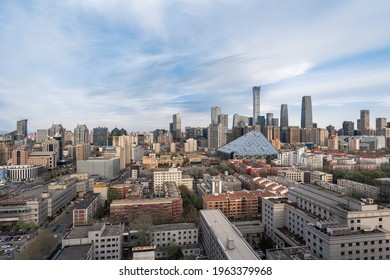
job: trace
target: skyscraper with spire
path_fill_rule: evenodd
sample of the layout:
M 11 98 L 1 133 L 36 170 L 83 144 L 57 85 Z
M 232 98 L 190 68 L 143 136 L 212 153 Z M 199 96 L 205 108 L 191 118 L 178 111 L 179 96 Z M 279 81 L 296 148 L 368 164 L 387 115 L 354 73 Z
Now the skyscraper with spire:
M 253 89 L 253 125 L 260 125 L 259 121 L 260 113 L 260 86 L 254 86 Z
M 301 128 L 313 128 L 312 111 L 312 105 L 311 96 L 303 96 L 302 99 L 301 118 Z

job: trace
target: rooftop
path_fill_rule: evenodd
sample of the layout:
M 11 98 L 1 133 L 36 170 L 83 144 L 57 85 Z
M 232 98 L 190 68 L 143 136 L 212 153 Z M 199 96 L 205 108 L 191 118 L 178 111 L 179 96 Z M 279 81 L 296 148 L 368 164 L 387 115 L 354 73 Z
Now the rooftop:
M 66 247 L 63 249 L 56 259 L 57 260 L 86 260 L 87 258 L 88 253 L 91 249 L 92 244 L 88 244 L 90 245 L 82 245 Z
M 197 226 L 193 223 L 176 223 L 172 224 L 168 224 L 154 225 L 152 227 L 152 231 L 163 231 L 178 230 L 197 229 Z
M 92 193 L 94 194 L 87 195 L 84 200 L 75 206 L 75 209 L 85 209 L 101 194 L 97 193 Z
M 201 210 L 199 215 L 203 216 L 208 226 L 212 230 L 213 234 L 218 240 L 219 244 L 222 246 L 225 253 L 228 258 L 234 260 L 259 260 L 255 253 L 251 248 L 222 213 L 220 210 Z M 228 238 L 234 242 L 234 249 L 228 249 L 227 244 Z

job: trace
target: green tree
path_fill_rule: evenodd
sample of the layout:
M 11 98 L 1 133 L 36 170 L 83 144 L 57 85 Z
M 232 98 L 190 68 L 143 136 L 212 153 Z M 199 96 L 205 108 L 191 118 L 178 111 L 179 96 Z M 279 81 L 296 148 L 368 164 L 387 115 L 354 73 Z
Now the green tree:
M 115 200 L 119 199 L 120 197 L 119 192 L 117 190 L 113 189 L 110 188 L 108 192 L 108 201 L 110 205 L 112 201 Z
M 41 232 L 31 240 L 20 254 L 20 259 L 29 260 L 42 260 L 47 259 L 56 248 L 57 241 L 54 237 L 50 230 L 46 229 Z

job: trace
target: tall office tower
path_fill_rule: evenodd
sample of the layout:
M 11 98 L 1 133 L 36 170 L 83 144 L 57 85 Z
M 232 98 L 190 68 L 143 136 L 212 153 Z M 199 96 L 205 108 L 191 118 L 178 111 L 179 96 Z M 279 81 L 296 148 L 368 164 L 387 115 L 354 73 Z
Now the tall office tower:
M 368 110 L 361 110 L 360 113 L 360 129 L 358 130 L 362 131 L 366 130 L 370 128 L 370 111 Z
M 273 118 L 272 121 L 271 125 L 275 127 L 279 127 L 279 119 L 277 118 Z
M 350 121 L 344 121 L 343 124 L 343 128 L 344 134 L 342 135 L 349 136 L 353 136 L 354 134 L 354 122 Z
M 387 124 L 387 118 L 376 118 L 376 130 L 383 130 L 381 129 L 386 128 Z
M 282 128 L 287 127 L 289 126 L 288 117 L 288 106 L 287 104 L 283 104 L 281 105 L 280 118 L 280 127 Z
M 208 146 L 209 150 L 214 151 L 218 149 L 226 144 L 226 132 L 222 125 L 223 124 L 216 124 L 214 125 L 210 124 L 208 128 Z
M 247 116 L 237 115 L 239 114 L 234 114 L 233 117 L 233 128 L 236 127 L 245 127 L 245 125 L 249 125 L 249 121 Z
M 266 117 L 264 116 L 259 116 L 258 119 L 258 123 L 261 127 L 266 126 Z
M 280 119 L 280 138 L 281 142 L 286 143 L 287 141 L 287 130 L 289 125 L 288 116 L 288 105 L 286 104 L 281 104 Z
M 266 116 L 266 126 L 272 126 L 273 113 L 267 113 Z
M 21 120 L 17 121 L 17 135 L 19 135 L 23 137 L 23 138 L 27 137 L 27 122 L 28 120 L 26 119 Z
M 63 128 L 62 124 L 53 124 L 51 128 L 49 128 L 48 135 L 48 136 L 53 137 L 57 134 L 57 133 L 61 135 L 64 140 L 65 138 L 65 131 L 66 131 L 64 127 Z
M 221 113 L 221 108 L 219 107 L 211 107 L 211 124 L 218 124 L 218 117 Z
M 312 111 L 312 105 L 311 96 L 303 96 L 302 99 L 301 119 L 301 128 L 313 128 Z
M 256 86 L 254 87 L 253 88 L 253 125 L 261 125 L 259 124 L 260 110 L 260 86 Z
M 180 113 L 178 113 L 173 115 L 173 135 L 175 140 L 179 140 L 181 137 L 181 117 Z
M 41 142 L 45 140 L 48 139 L 48 129 L 38 129 L 36 134 L 36 138 L 35 142 L 38 144 L 43 143 Z
M 108 146 L 108 138 L 109 132 L 107 127 L 98 127 L 93 129 L 93 145 L 96 146 Z
M 228 128 L 228 114 L 221 114 L 219 115 L 218 116 L 218 122 L 220 125 L 221 123 L 223 127 L 226 131 Z
M 74 145 L 80 144 L 83 143 L 90 143 L 89 140 L 89 130 L 85 124 L 78 124 L 76 128 L 74 130 Z

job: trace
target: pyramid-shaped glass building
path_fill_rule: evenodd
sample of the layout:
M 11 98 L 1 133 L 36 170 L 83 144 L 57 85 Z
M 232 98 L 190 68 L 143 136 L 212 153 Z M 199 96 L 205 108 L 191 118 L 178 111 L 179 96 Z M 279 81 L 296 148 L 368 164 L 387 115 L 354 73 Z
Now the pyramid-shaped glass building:
M 221 158 L 226 159 L 273 159 L 277 157 L 278 152 L 260 131 L 251 131 L 237 139 L 233 141 L 218 149 L 217 153 Z

